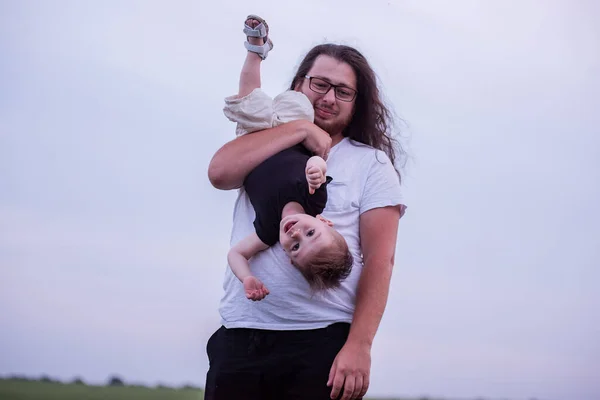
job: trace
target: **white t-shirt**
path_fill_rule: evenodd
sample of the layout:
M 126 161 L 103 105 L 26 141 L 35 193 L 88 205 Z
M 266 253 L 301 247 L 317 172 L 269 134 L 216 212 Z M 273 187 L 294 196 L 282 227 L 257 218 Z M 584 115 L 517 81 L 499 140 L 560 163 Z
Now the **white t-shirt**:
M 355 260 L 352 272 L 339 288 L 311 294 L 308 284 L 299 271 L 295 269 L 279 243 L 253 257 L 250 261 L 251 272 L 263 282 L 270 292 L 264 300 L 254 302 L 246 298 L 242 284 L 228 266 L 224 280 L 224 292 L 219 309 L 222 324 L 228 328 L 251 328 L 281 330 L 296 330 L 321 328 L 336 322 L 351 322 L 355 306 L 356 291 L 363 264 L 360 247 L 359 226 L 359 215 L 373 208 L 402 204 L 402 199 L 399 180 L 394 167 L 385 153 L 345 138 L 332 148 L 327 161 L 328 167 L 327 174 L 334 179 L 328 184 L 328 203 L 322 215 L 334 223 L 334 228 L 344 236 Z M 253 232 L 254 210 L 245 192 L 241 188 L 235 204 L 231 246 Z

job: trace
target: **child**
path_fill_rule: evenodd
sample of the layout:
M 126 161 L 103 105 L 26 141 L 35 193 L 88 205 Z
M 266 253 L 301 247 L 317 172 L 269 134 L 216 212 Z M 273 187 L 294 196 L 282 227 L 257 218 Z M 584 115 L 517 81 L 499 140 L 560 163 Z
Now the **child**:
M 341 281 L 348 276 L 352 268 L 353 258 L 342 235 L 332 228 L 333 224 L 321 216 L 327 200 L 326 186 L 332 179 L 326 175 L 327 164 L 321 157 L 313 156 L 303 145 L 299 144 L 272 156 L 249 173 L 244 182 L 244 188 L 256 212 L 254 224 L 255 231 L 231 248 L 228 254 L 228 262 L 234 274 L 243 283 L 247 299 L 262 300 L 269 292 L 262 282 L 251 273 L 248 260 L 256 254 L 279 242 L 295 267 L 301 272 L 313 289 L 325 289 L 337 287 Z M 288 90 L 272 99 L 260 90 L 260 65 L 274 45 L 268 36 L 269 29 L 265 20 L 251 14 L 245 21 L 244 33 L 248 36 L 245 46 L 248 51 L 240 76 L 238 95 L 226 98 L 224 112 L 230 120 L 237 123 L 236 132 L 237 136 L 273 127 L 286 122 L 299 119 L 314 120 L 314 108 L 304 93 Z

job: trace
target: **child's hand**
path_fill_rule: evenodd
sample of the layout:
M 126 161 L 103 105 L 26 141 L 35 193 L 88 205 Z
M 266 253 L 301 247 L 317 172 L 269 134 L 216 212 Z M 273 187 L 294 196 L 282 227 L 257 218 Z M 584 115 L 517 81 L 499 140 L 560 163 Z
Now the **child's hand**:
M 256 301 L 261 300 L 266 297 L 269 293 L 268 289 L 264 285 L 259 279 L 253 276 L 249 276 L 243 279 L 243 284 L 247 298 Z
M 326 180 L 322 169 L 316 166 L 309 166 L 306 170 L 306 176 L 309 187 L 309 192 L 311 195 L 315 193 L 315 190 L 319 188 Z

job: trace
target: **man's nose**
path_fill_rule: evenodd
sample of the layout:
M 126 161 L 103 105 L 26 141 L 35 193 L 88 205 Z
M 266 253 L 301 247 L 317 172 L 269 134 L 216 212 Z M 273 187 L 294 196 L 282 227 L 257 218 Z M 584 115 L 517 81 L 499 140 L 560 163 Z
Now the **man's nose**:
M 335 88 L 331 87 L 328 92 L 323 95 L 323 100 L 331 104 L 335 103 L 336 100 L 335 95 Z

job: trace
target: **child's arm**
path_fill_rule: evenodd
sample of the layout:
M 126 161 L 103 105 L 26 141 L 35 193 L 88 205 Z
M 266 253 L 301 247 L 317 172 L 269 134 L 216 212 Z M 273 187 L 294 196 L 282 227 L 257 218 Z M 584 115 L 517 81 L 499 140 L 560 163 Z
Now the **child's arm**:
M 228 255 L 228 262 L 235 276 L 243 283 L 247 298 L 254 300 L 260 300 L 266 296 L 269 292 L 259 279 L 252 275 L 250 269 L 248 260 L 253 256 L 261 251 L 266 250 L 269 246 L 265 244 L 259 239 L 258 235 L 254 232 L 243 239 L 229 250 Z
M 318 156 L 313 156 L 307 161 L 306 170 L 306 176 L 309 187 L 309 193 L 314 194 L 315 190 L 319 188 L 326 180 L 327 165 L 324 159 Z

